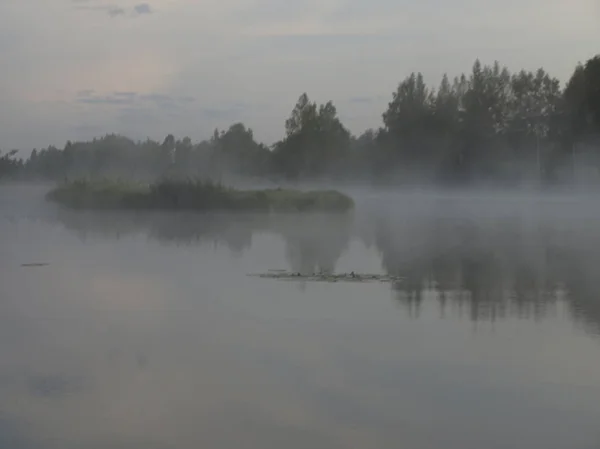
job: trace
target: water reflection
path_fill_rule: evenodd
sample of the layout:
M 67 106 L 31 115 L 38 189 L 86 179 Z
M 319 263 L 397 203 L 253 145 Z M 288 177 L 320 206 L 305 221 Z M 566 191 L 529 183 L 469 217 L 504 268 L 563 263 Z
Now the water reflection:
M 87 213 L 59 210 L 56 216 L 60 223 L 84 239 L 95 233 L 116 238 L 140 233 L 164 243 L 182 245 L 224 245 L 238 256 L 251 248 L 254 236 L 261 234 L 277 235 L 284 240 L 288 269 L 302 273 L 336 270 L 338 262 L 352 241 L 359 241 L 367 247 L 373 247 L 380 253 L 382 272 L 403 277 L 403 281 L 392 286 L 395 297 L 411 317 L 418 317 L 424 300 L 437 302 L 441 317 L 450 312 L 468 316 L 473 321 L 495 321 L 510 317 L 539 320 L 549 314 L 557 314 L 557 304 L 566 304 L 571 314 L 592 333 L 600 330 L 600 303 L 596 300 L 597 285 L 594 281 L 600 277 L 600 241 L 593 232 L 600 223 L 600 216 L 561 215 L 542 208 L 522 210 L 513 207 L 499 211 L 474 212 L 445 201 L 435 203 L 435 207 L 417 209 L 409 213 L 371 212 L 356 216 L 328 214 L 286 215 L 222 214 L 173 214 Z
M 278 229 L 285 241 L 287 258 L 291 271 L 307 274 L 324 271 L 329 272 L 334 272 L 339 259 L 347 248 L 351 238 L 352 228 L 351 216 L 343 215 L 318 215 L 307 218 L 292 218 L 293 221 Z
M 224 245 L 236 255 L 240 255 L 251 248 L 254 235 L 264 233 L 279 235 L 285 242 L 285 250 L 290 270 L 305 274 L 323 271 L 334 271 L 337 262 L 347 247 L 352 235 L 352 214 L 279 214 L 275 215 L 251 214 L 145 213 L 100 213 L 76 212 L 59 209 L 55 218 L 68 229 L 74 231 L 84 240 L 91 235 L 100 235 L 117 239 L 140 233 L 166 244 L 187 245 Z
M 600 255 L 600 244 L 594 234 L 586 231 L 586 227 L 600 225 L 600 217 L 596 217 L 593 225 L 590 218 L 570 217 L 559 219 L 556 215 L 540 214 L 524 214 L 520 211 L 483 217 L 463 216 L 453 214 L 404 217 L 379 216 L 373 220 L 372 237 L 381 254 L 383 268 L 389 273 L 403 277 L 404 281 L 393 285 L 397 301 L 404 305 L 412 316 L 418 316 L 424 298 L 436 301 L 443 317 L 449 308 L 462 313 L 467 312 L 471 320 L 495 321 L 509 316 L 526 319 L 542 319 L 549 313 L 555 313 L 558 301 L 566 302 L 572 315 L 596 332 L 600 327 L 600 304 L 597 298 Z
M 445 202 L 410 205 L 406 201 L 399 207 L 358 209 L 354 217 L 161 214 L 85 214 L 53 209 L 36 220 L 0 221 L 1 236 L 0 287 L 0 447 L 39 448 L 243 447 L 334 448 L 391 446 L 464 449 L 525 447 L 551 449 L 597 447 L 600 409 L 600 344 L 572 324 L 574 317 L 591 332 L 598 323 L 594 297 L 598 251 L 596 215 L 577 211 L 561 214 L 505 208 L 500 211 Z M 248 272 L 279 268 L 311 271 L 320 269 L 375 271 L 379 268 L 405 275 L 406 281 L 390 288 L 390 284 L 307 283 L 303 292 L 286 283 L 245 276 Z M 468 318 L 499 322 L 492 326 L 482 323 L 474 334 L 459 314 Z M 44 267 L 21 267 L 21 262 L 49 261 Z
M 55 218 L 66 228 L 74 232 L 83 240 L 96 236 L 119 239 L 138 234 L 144 234 L 149 238 L 166 244 L 185 245 L 206 244 L 216 246 L 224 245 L 235 254 L 239 255 L 251 247 L 253 234 L 258 231 L 267 227 L 268 223 L 264 217 L 248 214 L 238 214 L 234 218 L 225 214 L 163 213 L 142 212 L 138 213 L 122 212 L 107 212 L 103 213 L 71 211 L 62 208 L 57 210 Z

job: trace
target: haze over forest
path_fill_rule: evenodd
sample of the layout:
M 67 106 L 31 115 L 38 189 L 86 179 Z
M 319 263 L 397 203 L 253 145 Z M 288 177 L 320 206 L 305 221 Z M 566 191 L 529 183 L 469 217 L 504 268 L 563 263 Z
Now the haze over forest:
M 596 177 L 595 134 L 598 128 L 598 63 L 594 56 L 600 36 L 597 1 L 579 0 L 565 4 L 562 0 L 480 3 L 462 0 L 447 5 L 431 0 L 412 2 L 337 0 L 301 0 L 292 4 L 269 0 L 235 0 L 196 2 L 181 0 L 157 0 L 141 3 L 136 0 L 60 0 L 56 2 L 9 0 L 0 4 L 0 35 L 7 64 L 0 76 L 0 97 L 4 111 L 0 116 L 0 176 L 46 178 L 113 175 L 148 178 L 167 174 L 259 177 L 275 179 L 332 179 L 348 181 L 445 182 L 481 181 L 512 185 L 537 181 L 561 183 L 573 178 Z
M 159 448 L 341 448 L 397 447 L 437 449 L 600 449 L 600 5 L 595 0 L 0 0 L 0 302 L 0 449 Z
M 595 178 L 597 174 L 600 127 L 600 55 L 577 66 L 565 87 L 542 68 L 532 72 L 523 70 L 513 72 L 497 63 L 487 66 L 476 60 L 470 72 L 451 79 L 445 74 L 438 87 L 426 86 L 422 73 L 412 73 L 399 84 L 382 116 L 383 124 L 377 129 L 370 129 L 354 137 L 341 120 L 333 103 L 317 104 L 303 92 L 285 122 L 285 136 L 271 147 L 257 141 L 251 129 L 243 123 L 235 123 L 225 130 L 215 130 L 211 138 L 194 144 L 189 137 L 176 137 L 170 133 L 162 142 L 149 140 L 136 142 L 124 136 L 112 134 L 90 141 L 68 141 L 62 150 L 53 146 L 33 151 L 28 159 L 19 159 L 17 150 L 6 153 L 0 161 L 0 174 L 4 176 L 50 179 L 84 176 L 115 176 L 146 179 L 150 177 L 179 176 L 221 178 L 228 175 L 250 178 L 267 178 L 279 180 L 393 181 L 398 182 L 490 182 L 503 185 L 520 185 L 534 181 L 546 183 L 567 182 L 577 177 L 578 164 Z

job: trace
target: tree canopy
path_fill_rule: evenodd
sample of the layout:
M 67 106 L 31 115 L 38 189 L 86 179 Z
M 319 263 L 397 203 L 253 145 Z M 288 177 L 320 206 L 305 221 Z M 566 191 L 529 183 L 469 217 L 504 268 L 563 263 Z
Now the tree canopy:
M 257 142 L 251 129 L 242 123 L 234 123 L 226 130 L 216 130 L 209 139 L 194 144 L 189 137 L 166 136 L 162 143 L 150 140 L 136 142 L 124 136 L 111 134 L 85 142 L 67 142 L 61 150 L 53 146 L 33 151 L 26 160 L 19 159 L 16 151 L 0 153 L 0 177 L 28 177 L 53 179 L 81 176 L 113 176 L 149 179 L 167 175 L 221 178 L 228 175 L 257 178 L 266 177 L 295 180 L 311 180 L 320 179 L 375 182 L 419 180 L 440 183 L 464 183 L 483 180 L 496 183 L 515 184 L 533 179 L 551 183 L 574 172 L 572 165 L 576 148 L 583 148 L 587 156 L 586 164 L 597 171 L 600 167 L 600 54 L 577 66 L 565 86 L 543 69 L 511 72 L 497 62 L 487 66 L 476 60 L 469 73 L 451 78 L 445 74 L 437 87 L 427 86 L 421 73 L 412 73 L 399 83 L 382 115 L 381 126 L 354 137 L 344 125 L 332 100 L 321 104 L 311 100 L 306 92 L 300 95 L 288 118 L 283 121 L 284 138 L 270 146 Z

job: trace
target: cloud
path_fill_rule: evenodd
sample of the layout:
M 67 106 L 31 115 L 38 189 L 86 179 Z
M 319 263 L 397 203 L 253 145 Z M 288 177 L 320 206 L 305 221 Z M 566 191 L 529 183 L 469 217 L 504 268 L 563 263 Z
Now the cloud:
M 134 6 L 134 12 L 139 15 L 147 14 L 151 14 L 153 12 L 151 6 L 147 3 L 141 3 L 139 4 Z
M 114 92 L 113 95 L 119 97 L 134 97 L 138 94 L 135 92 L 126 92 L 116 91 L 118 92 Z
M 125 11 L 123 8 L 119 7 L 110 7 L 107 12 L 110 17 L 115 17 L 123 15 L 125 15 Z
M 133 103 L 132 99 L 119 97 L 115 96 L 104 96 L 102 97 L 91 97 L 81 98 L 77 100 L 79 103 L 88 104 L 102 104 L 123 105 L 127 105 Z
M 235 122 L 241 121 L 249 125 L 253 123 L 251 119 L 266 112 L 270 112 L 270 105 L 264 102 L 222 101 L 212 101 L 207 98 L 202 100 L 190 95 L 181 95 L 176 93 L 154 92 L 147 93 L 130 91 L 98 92 L 89 88 L 78 92 L 72 102 L 81 108 L 78 115 L 78 120 L 81 126 L 69 126 L 71 140 L 89 139 L 108 132 L 117 132 L 135 139 L 144 139 L 148 137 L 159 140 L 170 133 L 180 136 L 189 136 L 196 140 L 208 138 L 215 128 L 225 129 Z
M 153 9 L 149 3 L 141 3 L 137 4 L 132 7 L 127 7 L 111 3 L 107 3 L 101 0 L 72 0 L 75 9 L 93 11 L 100 11 L 106 13 L 109 17 L 114 18 L 122 16 L 135 17 L 143 15 L 147 15 L 153 13 Z
M 91 89 L 85 89 L 77 92 L 73 99 L 73 104 L 82 108 L 79 112 L 79 121 L 82 125 L 69 127 L 72 139 L 87 139 L 109 132 L 115 132 L 124 134 L 135 139 L 150 137 L 158 139 L 171 132 L 179 136 L 188 135 L 195 130 L 198 134 L 190 136 L 197 140 L 207 138 L 215 127 L 226 128 L 233 122 L 246 120 L 255 113 L 269 109 L 266 103 L 224 102 L 199 101 L 196 97 L 189 95 L 172 94 L 163 92 L 145 92 L 125 91 L 101 92 Z M 104 125 L 99 127 L 98 122 L 99 121 Z
M 75 102 L 80 104 L 91 105 L 125 106 L 143 108 L 155 108 L 161 110 L 173 110 L 188 106 L 196 100 L 191 96 L 182 96 L 170 95 L 162 93 L 141 93 L 130 91 L 117 91 L 105 94 L 99 94 L 91 89 L 78 91 L 75 97 Z
M 104 4 L 91 4 L 93 0 L 74 0 L 75 4 L 74 8 L 77 10 L 88 11 L 95 11 L 105 13 L 110 17 L 113 18 L 124 15 L 126 14 L 126 10 L 119 6 Z

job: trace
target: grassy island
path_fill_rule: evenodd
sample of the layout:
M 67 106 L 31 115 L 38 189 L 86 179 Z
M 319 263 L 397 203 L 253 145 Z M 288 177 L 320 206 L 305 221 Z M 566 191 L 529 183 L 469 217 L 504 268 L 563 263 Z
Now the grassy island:
M 47 194 L 47 199 L 70 208 L 81 209 L 145 209 L 219 211 L 271 211 L 276 212 L 299 211 L 342 212 L 354 208 L 354 201 L 349 197 L 335 190 L 312 191 L 303 191 L 288 189 L 238 190 L 211 181 L 197 180 L 163 180 L 149 184 L 139 184 L 116 181 L 102 181 L 76 180 L 61 184 Z

